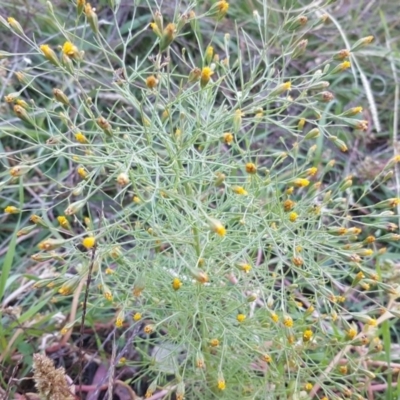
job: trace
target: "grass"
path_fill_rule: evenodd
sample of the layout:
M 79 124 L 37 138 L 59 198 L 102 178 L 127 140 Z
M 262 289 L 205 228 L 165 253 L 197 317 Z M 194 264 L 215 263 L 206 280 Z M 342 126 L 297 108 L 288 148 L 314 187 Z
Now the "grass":
M 134 5 L 99 3 L 95 13 L 77 14 L 75 2 L 54 1 L 50 9 L 47 4 L 1 3 L 2 17 L 14 16 L 20 24 L 0 22 L 0 37 L 11 38 L 1 44 L 1 98 L 8 97 L 0 109 L 1 209 L 12 206 L 20 210 L 2 215 L 0 296 L 2 303 L 0 388 L 4 397 L 18 398 L 39 388 L 45 398 L 65 398 L 65 387 L 81 399 L 98 389 L 101 398 L 136 398 L 195 399 L 199 398 L 378 399 L 399 398 L 398 372 L 397 301 L 398 206 L 399 188 L 397 163 L 399 28 L 391 2 L 382 2 L 379 8 L 367 1 L 346 5 L 288 2 L 238 2 L 230 5 L 226 16 L 212 3 L 161 4 L 138 2 Z M 351 52 L 349 70 L 334 56 L 372 34 L 374 41 Z M 36 354 L 49 356 L 63 370 L 56 372 Z M 61 373 L 59 382 L 50 381 L 50 394 L 45 395 L 46 378 Z M 147 27 L 151 20 L 163 26 L 160 33 Z M 51 53 L 39 48 L 46 43 L 55 51 L 56 63 Z M 174 21 L 178 33 L 166 27 Z M 307 24 L 301 28 L 302 16 L 308 16 Z M 362 113 L 349 110 L 362 105 Z M 24 106 L 16 115 L 14 105 Z

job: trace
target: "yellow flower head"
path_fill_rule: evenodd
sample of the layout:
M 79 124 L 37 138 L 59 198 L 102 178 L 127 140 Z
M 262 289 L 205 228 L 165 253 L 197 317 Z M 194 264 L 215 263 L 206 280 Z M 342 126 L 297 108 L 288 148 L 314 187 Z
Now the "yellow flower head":
M 310 382 L 306 383 L 304 387 L 307 392 L 308 390 L 308 392 L 312 390 L 313 386 L 312 383 L 308 383 Z
M 341 71 L 343 71 L 351 67 L 351 65 L 350 61 L 345 61 L 339 65 Z
M 226 234 L 226 228 L 224 227 L 220 221 L 212 219 L 210 222 L 211 230 L 221 237 L 224 237 Z
M 290 316 L 286 315 L 283 319 L 283 323 L 285 327 L 289 328 L 293 327 L 293 320 Z
M 289 215 L 289 221 L 291 222 L 295 222 L 297 220 L 298 216 L 299 215 L 295 212 L 291 212 Z
M 257 168 L 255 164 L 253 163 L 246 163 L 245 168 L 245 169 L 248 174 L 255 174 L 257 172 Z
M 218 389 L 222 391 L 226 389 L 226 384 L 224 379 L 222 378 L 223 379 L 219 379 L 218 382 Z
M 77 170 L 78 175 L 83 179 L 86 179 L 88 175 L 88 173 L 85 169 L 84 167 L 79 167 Z
M 69 227 L 69 223 L 66 217 L 64 216 L 58 216 L 57 219 L 61 227 L 66 228 L 64 229 L 68 229 Z
M 214 72 L 213 71 L 210 67 L 204 67 L 201 71 L 200 81 L 201 85 L 201 87 L 205 87 L 210 80 L 210 79 Z
M 182 284 L 181 280 L 178 278 L 174 278 L 172 282 L 172 286 L 175 291 L 179 290 L 181 288 Z
M 146 85 L 149 89 L 153 89 L 157 86 L 158 82 L 158 79 L 153 75 L 152 75 L 146 78 Z
M 236 318 L 239 323 L 240 321 L 240 323 L 244 321 L 246 319 L 246 315 L 242 314 L 238 314 Z
M 88 236 L 90 237 L 87 237 L 82 240 L 82 244 L 86 249 L 90 249 L 94 247 L 96 243 L 96 241 L 95 237 L 91 236 Z
M 83 144 L 88 143 L 88 141 L 84 134 L 80 133 L 82 132 L 78 132 L 75 134 L 75 138 L 79 143 Z
M 75 57 L 79 56 L 79 51 L 77 47 L 72 43 L 68 41 L 66 41 L 63 46 L 62 49 L 63 54 L 71 58 L 75 58 Z
M 210 344 L 212 347 L 216 347 L 219 346 L 220 343 L 218 339 L 215 338 L 210 340 Z
M 310 341 L 312 339 L 313 335 L 313 331 L 309 329 L 308 329 L 303 332 L 303 341 L 306 342 Z
M 310 183 L 310 181 L 306 179 L 298 178 L 299 179 L 295 179 L 293 183 L 295 185 L 293 186 L 300 187 L 307 187 Z
M 104 292 L 104 296 L 107 301 L 112 301 L 113 299 L 112 293 L 108 290 L 107 290 Z
M 289 211 L 292 210 L 296 203 L 293 201 L 289 199 L 288 199 L 283 202 L 283 206 L 285 211 Z
M 347 337 L 351 340 L 355 338 L 357 334 L 357 330 L 354 328 L 350 328 L 350 329 L 346 331 L 346 333 Z
M 248 193 L 243 187 L 239 186 L 233 186 L 232 189 L 235 194 L 246 196 Z
M 274 311 L 271 315 L 271 320 L 272 318 L 273 322 L 277 323 L 279 321 L 279 317 Z
M 150 333 L 154 332 L 154 325 L 148 324 L 150 325 L 146 325 L 144 328 L 144 332 L 147 334 L 152 334 Z
M 248 273 L 249 273 L 252 268 L 250 264 L 244 263 L 240 265 L 240 268 L 243 272 Z
M 227 132 L 223 134 L 223 142 L 226 144 L 230 145 L 233 141 L 234 138 L 232 134 L 233 133 Z
M 312 168 L 308 168 L 306 171 L 307 175 L 312 176 L 313 176 L 317 173 L 318 169 L 317 167 L 310 167 Z
M 134 314 L 132 318 L 133 318 L 134 321 L 138 321 L 142 318 L 142 314 L 137 312 L 137 313 Z
M 272 358 L 269 354 L 265 354 L 262 356 L 262 360 L 268 363 L 271 363 L 272 362 Z
M 20 211 L 17 207 L 13 206 L 7 206 L 4 210 L 5 213 L 12 214 L 16 214 L 20 212 Z

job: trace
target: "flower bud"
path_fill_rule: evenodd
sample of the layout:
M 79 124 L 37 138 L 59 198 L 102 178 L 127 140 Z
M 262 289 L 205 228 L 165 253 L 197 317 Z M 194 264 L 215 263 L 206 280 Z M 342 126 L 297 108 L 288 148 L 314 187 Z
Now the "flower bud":
M 361 48 L 370 44 L 374 39 L 374 37 L 372 36 L 368 36 L 358 40 L 352 47 L 351 50 L 352 52 L 356 51 Z
M 83 9 L 85 5 L 85 1 L 87 0 L 77 0 L 77 11 L 78 17 L 83 11 Z
M 330 73 L 333 74 L 339 73 L 345 71 L 345 70 L 350 68 L 351 66 L 351 65 L 350 61 L 344 61 L 335 67 Z
M 288 31 L 291 32 L 303 27 L 307 24 L 308 20 L 308 19 L 306 16 L 302 15 L 291 19 L 285 24 L 283 28 Z
M 24 108 L 19 105 L 14 105 L 13 110 L 17 117 L 24 121 L 28 123 L 33 124 L 33 123 L 32 119 Z
M 330 136 L 329 139 L 330 140 L 343 152 L 347 152 L 348 150 L 348 149 L 345 143 L 341 140 L 335 136 Z
M 85 206 L 86 202 L 86 200 L 81 200 L 71 204 L 65 209 L 64 213 L 68 216 L 76 214 L 79 211 Z
M 103 131 L 107 136 L 113 136 L 113 133 L 111 125 L 104 117 L 99 117 L 96 121 L 98 125 Z
M 85 14 L 91 28 L 93 32 L 94 32 L 97 36 L 99 32 L 98 19 L 97 15 L 94 8 L 93 9 L 89 3 L 88 2 L 85 6 Z
M 26 235 L 33 231 L 33 230 L 37 228 L 36 225 L 31 225 L 24 228 L 23 228 L 16 233 L 17 238 L 18 237 L 21 237 Z
M 334 95 L 330 92 L 328 91 L 324 91 L 319 93 L 314 96 L 317 100 L 326 103 L 331 101 L 334 99 Z
M 9 25 L 14 31 L 23 36 L 24 34 L 23 30 L 21 26 L 18 21 L 17 21 L 13 18 L 12 17 L 8 17 L 7 20 Z
M 201 87 L 203 88 L 207 85 L 211 78 L 211 77 L 213 74 L 214 73 L 210 67 L 205 67 L 201 70 L 200 83 Z
M 168 47 L 172 42 L 175 39 L 177 30 L 175 24 L 171 23 L 169 23 L 163 31 L 160 41 L 159 48 L 160 46 L 160 52 L 161 52 L 168 48 Z
M 53 91 L 54 96 L 57 101 L 64 105 L 69 106 L 70 104 L 68 98 L 65 94 L 64 92 L 57 88 L 54 88 Z
M 293 60 L 303 55 L 305 52 L 308 43 L 308 39 L 304 39 L 297 43 L 297 44 L 295 48 L 292 53 L 291 57 Z
M 40 49 L 47 60 L 50 61 L 53 65 L 58 66 L 60 64 L 57 56 L 55 52 L 51 49 L 49 45 L 45 44 L 44 44 L 40 46 Z
M 333 59 L 336 60 L 340 60 L 340 61 L 344 60 L 350 56 L 350 51 L 346 49 L 343 49 L 341 50 L 333 56 Z
M 53 239 L 49 238 L 39 243 L 38 246 L 39 249 L 44 251 L 48 251 L 53 250 L 57 248 L 62 247 L 66 242 L 66 240 L 62 239 Z
M 315 128 L 311 130 L 305 135 L 304 140 L 308 140 L 316 138 L 320 135 L 320 130 L 317 128 Z
M 216 16 L 217 20 L 222 20 L 220 19 L 224 18 L 227 13 L 229 8 L 229 4 L 227 1 L 223 0 L 219 1 L 215 4 L 216 13 Z

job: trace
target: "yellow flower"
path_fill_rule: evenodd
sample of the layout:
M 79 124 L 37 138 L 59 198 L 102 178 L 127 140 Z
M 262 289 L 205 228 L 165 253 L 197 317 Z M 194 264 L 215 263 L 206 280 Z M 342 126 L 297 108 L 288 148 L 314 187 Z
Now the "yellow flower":
M 313 176 L 317 173 L 318 169 L 319 168 L 313 167 L 310 168 L 306 170 L 307 175 L 312 176 Z
M 290 316 L 286 315 L 283 319 L 283 323 L 285 327 L 289 328 L 293 327 L 293 320 Z
M 308 392 L 312 390 L 313 386 L 312 384 L 308 382 L 309 383 L 306 383 L 304 387 L 307 392 L 308 390 Z
M 245 168 L 246 172 L 250 174 L 255 174 L 257 172 L 257 168 L 255 164 L 253 163 L 246 163 Z
M 221 222 L 217 220 L 211 219 L 210 222 L 211 230 L 217 234 L 218 235 L 222 237 L 226 235 L 226 229 L 222 224 Z
M 79 51 L 77 47 L 72 43 L 68 41 L 66 41 L 63 46 L 62 49 L 63 54 L 71 58 L 75 58 L 79 56 Z
M 354 328 L 350 328 L 350 329 L 346 331 L 346 336 L 351 340 L 355 338 L 357 334 L 357 330 Z
M 272 318 L 273 322 L 277 323 L 279 321 L 279 317 L 274 311 L 271 315 L 271 320 Z
M 215 338 L 210 340 L 210 344 L 212 347 L 216 347 L 219 346 L 220 343 L 218 339 Z
M 134 314 L 132 318 L 133 318 L 134 321 L 138 321 L 142 318 L 142 314 L 137 312 L 137 313 Z
M 66 217 L 64 216 L 58 216 L 57 219 L 61 227 L 65 228 L 63 229 L 68 229 L 69 227 L 69 223 Z
M 218 389 L 222 391 L 226 389 L 226 384 L 224 379 L 223 378 L 219 378 L 221 379 L 218 379 Z
M 248 193 L 243 187 L 239 186 L 233 186 L 232 189 L 235 194 L 241 195 L 245 196 L 249 194 Z
M 246 319 L 246 315 L 242 314 L 238 314 L 236 318 L 239 323 L 240 321 L 240 323 L 244 321 Z
M 139 197 L 138 196 L 134 196 L 132 199 L 133 202 L 137 204 L 141 203 L 141 201 Z
M 292 210 L 296 203 L 293 201 L 289 199 L 288 199 L 283 202 L 283 206 L 285 211 L 289 211 Z
M 154 325 L 150 324 L 148 326 L 147 324 L 144 328 L 144 332 L 147 334 L 152 334 L 150 333 L 154 332 Z
M 175 291 L 179 290 L 181 288 L 182 284 L 181 280 L 178 278 L 174 278 L 172 282 L 172 286 Z
M 87 237 L 82 240 L 82 244 L 86 249 L 90 249 L 94 247 L 96 243 L 96 241 L 95 237 L 91 236 L 88 236 L 90 237 Z
M 343 366 L 339 366 L 339 371 L 342 375 L 346 375 L 348 372 L 348 366 L 346 365 L 341 365 Z
M 200 82 L 201 86 L 201 87 L 205 87 L 210 80 L 210 79 L 213 74 L 214 73 L 210 67 L 204 67 L 201 72 Z
M 216 4 L 217 11 L 217 19 L 222 19 L 227 13 L 229 8 L 229 4 L 227 1 L 223 0 L 222 1 L 218 1 Z
M 304 127 L 306 121 L 305 118 L 301 118 L 298 123 L 297 128 L 300 130 L 302 130 Z
M 104 292 L 104 296 L 107 301 L 112 301 L 113 299 L 113 297 L 111 291 L 107 290 L 105 291 Z
M 209 64 L 211 62 L 214 52 L 214 48 L 212 46 L 208 46 L 206 49 L 205 54 L 205 59 L 207 64 Z
M 310 341 L 312 339 L 313 335 L 313 331 L 309 329 L 308 329 L 303 332 L 303 341 L 306 342 Z
M 272 90 L 271 94 L 272 96 L 282 94 L 283 92 L 290 91 L 291 89 L 291 84 L 290 80 L 279 85 L 274 89 Z
M 158 83 L 158 79 L 153 75 L 152 75 L 146 78 L 146 86 L 150 89 L 152 89 L 156 87 Z
M 249 273 L 252 268 L 250 264 L 244 263 L 240 265 L 240 268 L 243 272 L 248 273 Z
M 306 179 L 298 178 L 299 179 L 295 179 L 293 183 L 295 185 L 293 186 L 300 187 L 307 187 L 310 183 L 310 181 Z
M 42 44 L 40 47 L 40 49 L 45 57 L 53 64 L 56 65 L 60 64 L 56 54 L 48 44 Z
M 117 328 L 121 328 L 123 325 L 123 321 L 124 323 L 123 319 L 118 317 L 116 320 L 115 325 Z
M 88 143 L 88 141 L 86 137 L 80 132 L 79 132 L 75 134 L 75 138 L 79 143 L 83 144 Z
M 122 186 L 126 186 L 130 181 L 129 177 L 127 173 L 120 173 L 117 178 L 117 183 Z
M 72 293 L 72 288 L 68 286 L 62 286 L 58 291 L 59 294 L 65 296 L 66 296 Z
M 233 133 L 227 132 L 223 134 L 223 142 L 226 144 L 230 145 L 233 141 L 234 138 L 232 134 Z
M 304 262 L 302 258 L 298 256 L 292 258 L 292 262 L 297 266 L 299 267 L 303 265 Z
M 262 360 L 268 363 L 271 363 L 272 362 L 272 358 L 269 354 L 266 354 L 262 355 Z
M 344 61 L 344 62 L 340 64 L 342 70 L 343 70 L 347 69 L 351 67 L 351 65 L 350 61 Z
M 12 214 L 18 214 L 20 211 L 20 209 L 14 206 L 7 206 L 4 210 L 5 213 Z
M 289 221 L 294 222 L 297 220 L 298 216 L 299 215 L 295 212 L 291 212 L 289 215 Z
M 79 176 L 83 179 L 86 179 L 88 177 L 88 173 L 85 169 L 84 167 L 78 167 L 77 172 Z

